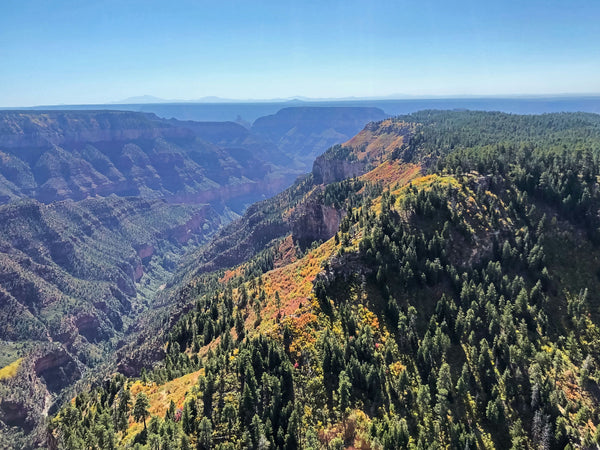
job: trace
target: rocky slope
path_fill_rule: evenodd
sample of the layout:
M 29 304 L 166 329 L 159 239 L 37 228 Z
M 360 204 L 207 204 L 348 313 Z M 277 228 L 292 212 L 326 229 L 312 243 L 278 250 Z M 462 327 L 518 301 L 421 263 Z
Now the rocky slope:
M 43 414 L 91 368 L 104 363 L 121 344 L 140 314 L 152 307 L 153 293 L 168 280 L 185 250 L 199 245 L 215 230 L 221 226 L 222 217 L 207 205 L 171 205 L 162 200 L 112 197 L 75 201 L 68 200 L 45 205 L 34 200 L 25 200 L 0 207 L 0 337 L 3 365 L 22 355 L 24 359 L 18 374 L 5 385 L 0 384 L 0 421 L 9 426 L 21 424 L 24 431 L 30 433 L 43 422 Z

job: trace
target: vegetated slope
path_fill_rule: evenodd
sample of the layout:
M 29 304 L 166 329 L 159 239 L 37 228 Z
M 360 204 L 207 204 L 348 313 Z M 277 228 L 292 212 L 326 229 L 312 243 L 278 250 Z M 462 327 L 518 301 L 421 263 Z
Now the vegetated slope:
M 233 250 L 244 237 L 240 230 L 290 216 L 317 188 L 323 192 L 319 205 L 332 205 L 341 215 L 338 232 L 308 245 L 297 238 L 306 226 L 276 233 L 259 253 L 257 247 L 243 254 L 251 257 L 229 271 L 198 272 L 176 294 L 194 306 L 170 331 L 165 360 L 136 380 L 118 375 L 80 395 L 51 421 L 48 442 L 52 448 L 77 448 L 90 441 L 100 446 L 173 445 L 185 448 L 439 448 L 590 448 L 598 444 L 599 296 L 600 116 L 585 114 L 520 116 L 492 113 L 426 111 L 369 126 L 353 142 L 329 150 L 319 162 L 330 161 L 305 181 L 306 188 L 294 187 L 276 201 L 263 203 L 269 213 L 259 216 L 259 206 L 229 230 L 231 242 L 221 235 L 210 245 Z M 337 174 L 340 167 L 349 168 L 352 179 L 320 185 L 324 173 Z M 207 257 L 215 270 L 230 262 Z
M 389 116 L 379 108 L 367 107 L 291 107 L 282 109 L 275 114 L 259 118 L 252 125 L 252 132 L 273 142 L 286 151 L 297 160 L 298 167 L 308 171 L 315 158 L 331 146 L 346 141 L 356 134 L 369 122 L 381 120 Z
M 0 201 L 5 202 L 19 198 L 34 198 L 45 203 L 66 199 L 77 200 L 98 195 L 141 196 L 147 198 L 165 198 L 172 202 L 207 203 L 226 206 L 240 213 L 247 204 L 277 192 L 292 182 L 299 172 L 277 165 L 288 163 L 288 158 L 272 144 L 252 135 L 242 126 L 232 123 L 199 123 L 160 119 L 152 114 L 112 111 L 53 111 L 43 112 L 1 111 L 0 116 Z
M 208 205 L 171 205 L 162 200 L 111 197 L 74 202 L 69 200 L 45 205 L 33 200 L 25 200 L 0 207 L 0 317 L 1 367 L 20 358 L 20 369 L 0 387 L 0 420 L 7 425 L 17 425 L 31 433 L 43 420 L 42 411 L 47 410 L 60 395 L 86 373 L 87 369 L 103 362 L 118 347 L 133 321 L 150 306 L 153 294 L 175 269 L 181 256 L 187 248 L 199 245 L 219 226 L 222 218 Z
M 236 123 L 166 121 L 151 114 L 110 111 L 71 111 L 35 112 L 5 111 L 0 114 L 0 203 L 8 203 L 0 208 L 0 316 L 4 322 L 0 334 L 0 367 L 7 367 L 0 409 L 0 426 L 8 425 L 2 440 L 15 433 L 35 441 L 48 409 L 58 406 L 76 381 L 110 371 L 113 353 L 119 349 L 121 370 L 134 374 L 164 354 L 153 342 L 161 342 L 163 329 L 187 308 L 173 308 L 164 288 L 184 252 L 194 248 L 221 225 L 252 202 L 288 186 L 298 172 L 286 152 Z

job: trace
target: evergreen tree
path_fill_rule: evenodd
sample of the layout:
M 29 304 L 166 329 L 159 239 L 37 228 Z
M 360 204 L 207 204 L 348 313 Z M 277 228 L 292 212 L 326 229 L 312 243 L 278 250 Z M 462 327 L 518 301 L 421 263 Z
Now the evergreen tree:
M 212 425 L 211 421 L 207 417 L 203 417 L 199 424 L 198 431 L 198 441 L 197 450 L 210 450 L 212 447 Z
M 141 420 L 144 424 L 144 430 L 146 430 L 146 419 L 149 415 L 149 406 L 150 408 L 149 400 L 147 396 L 144 392 L 139 392 L 136 398 L 133 410 L 133 415 L 134 419 L 138 422 Z

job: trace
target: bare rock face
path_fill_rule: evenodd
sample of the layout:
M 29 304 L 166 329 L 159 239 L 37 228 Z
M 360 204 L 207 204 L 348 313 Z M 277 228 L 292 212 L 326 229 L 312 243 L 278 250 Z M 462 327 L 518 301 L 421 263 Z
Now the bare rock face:
M 334 158 L 329 158 L 325 155 L 322 155 L 315 160 L 312 172 L 316 183 L 327 184 L 362 175 L 366 172 L 367 164 L 363 161 L 356 161 Z
M 149 369 L 155 361 L 162 360 L 166 354 L 161 342 L 157 336 L 148 336 L 141 333 L 137 341 L 119 350 L 117 357 L 118 362 L 117 371 L 127 376 L 139 376 L 143 368 Z
M 137 250 L 138 258 L 143 259 L 150 257 L 154 254 L 155 250 L 154 246 L 150 244 L 145 244 L 147 245 L 140 246 Z
M 77 363 L 74 358 L 62 349 L 57 349 L 38 358 L 34 364 L 34 369 L 36 376 L 43 379 L 49 391 L 54 392 L 58 392 L 81 377 L 81 372 Z
M 346 211 L 339 211 L 332 206 L 324 205 L 319 199 L 317 195 L 313 195 L 296 207 L 291 217 L 292 233 L 295 242 L 299 243 L 300 246 L 305 246 L 314 241 L 330 239 L 337 231 L 344 215 Z
M 104 340 L 110 337 L 113 334 L 107 331 L 110 329 L 104 329 L 99 319 L 95 314 L 86 313 L 82 313 L 75 318 L 75 325 L 80 335 L 85 337 L 90 342 L 96 342 Z
M 31 430 L 31 425 L 32 425 L 28 419 L 28 410 L 22 403 L 12 400 L 4 400 L 0 405 L 2 416 L 2 421 L 7 425 L 13 427 L 23 427 L 23 429 L 27 431 Z

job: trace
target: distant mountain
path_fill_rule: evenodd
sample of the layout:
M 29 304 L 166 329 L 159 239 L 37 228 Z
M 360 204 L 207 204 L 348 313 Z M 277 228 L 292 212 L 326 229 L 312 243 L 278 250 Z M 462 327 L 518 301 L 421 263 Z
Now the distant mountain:
M 161 117 L 200 121 L 237 121 L 241 118 L 244 122 L 252 122 L 261 117 L 275 114 L 284 107 L 299 106 L 330 107 L 376 107 L 391 115 L 407 114 L 422 110 L 449 110 L 460 109 L 494 111 L 521 114 L 539 114 L 557 112 L 575 112 L 579 111 L 600 113 L 600 99 L 598 95 L 580 96 L 568 96 L 479 97 L 455 98 L 417 98 L 389 99 L 367 99 L 326 100 L 316 101 L 307 99 L 301 100 L 297 99 L 261 102 L 254 101 L 242 102 L 199 103 L 190 102 L 142 104 L 78 105 L 39 106 L 29 109 L 38 110 L 86 110 L 113 109 L 153 113 Z
M 129 97 L 125 99 L 113 102 L 111 103 L 118 104 L 147 104 L 172 102 L 172 100 L 167 100 L 157 97 L 150 95 L 144 95 L 140 96 Z
M 251 128 L 252 132 L 277 144 L 280 148 L 284 148 L 291 156 L 295 157 L 302 169 L 308 170 L 316 157 L 332 145 L 346 141 L 361 130 L 368 122 L 382 120 L 388 116 L 381 109 L 369 107 L 306 107 L 281 108 L 276 114 L 263 117 L 256 120 Z
M 143 95 L 141 96 L 137 96 L 129 97 L 125 99 L 113 102 L 111 104 L 128 104 L 132 105 L 139 104 L 152 104 L 169 103 L 173 104 L 178 103 L 207 103 L 211 104 L 222 103 L 260 103 L 283 102 L 302 102 L 303 98 L 298 97 L 271 99 L 240 99 L 226 98 L 215 96 L 209 96 L 193 99 L 165 99 L 149 95 Z M 311 101 L 307 97 L 306 100 Z

